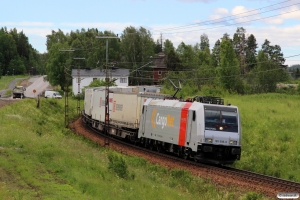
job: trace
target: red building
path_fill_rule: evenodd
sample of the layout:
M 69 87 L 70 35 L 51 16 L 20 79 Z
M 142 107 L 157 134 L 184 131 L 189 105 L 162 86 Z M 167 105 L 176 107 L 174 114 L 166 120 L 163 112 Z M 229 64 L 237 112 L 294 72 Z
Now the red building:
M 150 66 L 153 70 L 151 78 L 153 79 L 153 83 L 154 85 L 158 85 L 160 80 L 162 79 L 167 71 L 167 68 L 165 62 L 165 54 L 162 52 L 161 51 L 158 55 L 158 56 L 152 58 L 152 64 L 154 64 Z

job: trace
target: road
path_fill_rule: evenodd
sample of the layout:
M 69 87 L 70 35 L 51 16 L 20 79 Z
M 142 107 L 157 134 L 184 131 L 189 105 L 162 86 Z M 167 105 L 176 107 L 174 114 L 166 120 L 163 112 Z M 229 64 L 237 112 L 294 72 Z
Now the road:
M 44 76 L 41 76 L 37 77 L 31 77 L 28 81 L 28 86 L 26 88 L 25 96 L 29 98 L 34 98 L 38 95 L 45 91 L 50 85 L 48 81 L 44 81 Z M 34 94 L 34 90 L 36 91 Z

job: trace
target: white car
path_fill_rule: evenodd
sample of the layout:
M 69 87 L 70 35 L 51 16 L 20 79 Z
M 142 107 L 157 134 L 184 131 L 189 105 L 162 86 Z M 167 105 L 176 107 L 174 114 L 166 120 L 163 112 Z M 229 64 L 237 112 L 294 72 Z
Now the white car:
M 51 98 L 62 99 L 62 97 L 59 92 L 55 91 L 45 91 L 45 98 Z

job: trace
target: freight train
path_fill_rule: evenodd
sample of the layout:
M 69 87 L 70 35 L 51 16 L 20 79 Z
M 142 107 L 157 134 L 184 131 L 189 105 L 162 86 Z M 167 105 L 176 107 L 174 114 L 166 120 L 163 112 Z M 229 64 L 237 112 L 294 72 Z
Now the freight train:
M 162 152 L 171 153 L 175 154 L 185 159 L 192 159 L 199 162 L 217 164 L 233 164 L 236 160 L 240 160 L 241 152 L 241 122 L 238 107 L 231 105 L 224 105 L 224 100 L 216 97 L 210 97 L 196 96 L 185 101 L 181 99 L 176 99 L 172 96 L 158 93 L 158 88 L 151 86 L 133 86 L 123 87 L 118 86 L 114 87 L 110 87 L 108 93 L 105 87 L 89 88 L 85 89 L 84 109 L 82 112 L 82 118 L 83 122 L 101 131 L 105 130 L 107 134 L 147 148 Z M 107 107 L 105 101 L 106 97 L 110 98 Z

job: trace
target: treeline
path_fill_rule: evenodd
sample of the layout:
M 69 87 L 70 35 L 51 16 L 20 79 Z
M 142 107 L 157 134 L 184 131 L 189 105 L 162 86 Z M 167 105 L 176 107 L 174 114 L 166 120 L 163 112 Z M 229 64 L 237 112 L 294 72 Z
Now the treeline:
M 291 65 L 293 66 L 289 67 L 289 70 L 288 70 L 291 75 L 294 79 L 299 79 L 300 77 L 300 65 L 298 64 L 294 64 L 296 65 Z
M 52 34 L 47 36 L 47 47 L 48 53 L 47 72 L 50 83 L 55 85 L 59 85 L 63 88 L 65 84 L 65 70 L 84 67 L 106 69 L 106 40 L 108 43 L 109 67 L 113 66 L 126 69 L 136 70 L 150 61 L 150 57 L 158 54 L 159 52 L 164 51 L 166 57 L 165 62 L 168 72 L 162 82 L 167 88 L 172 86 L 167 79 L 175 81 L 179 80 L 182 84 L 194 88 L 194 90 L 201 90 L 204 86 L 215 87 L 219 87 L 230 92 L 245 93 L 274 92 L 276 89 L 276 83 L 282 81 L 286 81 L 289 77 L 287 73 L 284 56 L 279 45 L 271 45 L 267 38 L 259 50 L 255 36 L 251 34 L 247 36 L 246 31 L 243 27 L 238 27 L 232 38 L 226 32 L 222 38 L 218 39 L 212 49 L 210 49 L 208 36 L 205 34 L 201 35 L 199 43 L 192 45 L 187 45 L 182 41 L 176 49 L 170 40 L 165 40 L 162 45 L 159 40 L 154 41 L 150 32 L 144 28 L 127 27 L 117 39 L 107 39 L 98 37 L 111 36 L 118 36 L 112 32 L 106 31 L 102 32 L 95 29 L 83 29 L 64 33 L 60 30 L 56 31 L 52 31 Z M 152 69 L 146 66 L 130 75 L 130 84 L 148 84 L 152 82 L 151 73 Z M 83 60 L 75 60 L 76 56 L 78 58 L 86 58 Z M 71 49 L 76 51 L 67 51 Z
M 41 56 L 38 51 L 34 49 L 28 41 L 28 37 L 22 31 L 18 33 L 15 28 L 8 31 L 6 27 L 0 29 L 0 77 L 4 75 L 14 75 L 30 73 L 41 73 L 42 71 L 41 60 Z
M 200 43 L 193 46 L 181 43 L 176 50 L 170 44 L 171 48 L 166 52 L 173 52 L 171 54 L 174 60 L 167 60 L 167 66 L 175 71 L 168 74 L 168 78 L 176 80 L 176 78 L 183 81 L 188 85 L 196 86 L 197 90 L 200 90 L 204 87 L 211 87 L 223 89 L 228 91 L 242 94 L 246 94 L 266 92 L 276 92 L 276 83 L 290 79 L 286 69 L 284 56 L 279 45 L 271 45 L 271 42 L 266 39 L 259 50 L 254 34 L 246 35 L 246 30 L 242 27 L 238 27 L 232 38 L 226 32 L 222 38 L 217 40 L 211 51 L 210 49 L 208 36 L 204 33 L 200 38 Z M 180 63 L 176 66 L 172 65 L 175 63 Z
M 54 85 L 59 85 L 63 88 L 65 84 L 65 71 L 67 67 L 69 72 L 73 69 L 89 67 L 89 68 L 106 69 L 106 42 L 108 42 L 108 68 L 113 67 L 124 68 L 133 70 L 141 66 L 150 61 L 150 56 L 153 56 L 161 51 L 161 45 L 153 41 L 151 34 L 149 31 L 142 27 L 138 29 L 131 27 L 127 27 L 120 36 L 108 31 L 101 32 L 96 29 L 90 29 L 86 30 L 84 29 L 73 31 L 69 33 L 64 33 L 60 30 L 56 31 L 52 31 L 52 34 L 47 36 L 47 42 L 46 42 L 48 53 L 47 71 L 49 82 Z M 137 83 L 136 77 L 131 79 L 130 85 L 138 84 Z M 112 38 L 108 39 L 104 38 L 96 38 L 99 37 L 119 37 L 117 38 Z M 80 59 L 73 59 L 76 58 L 85 58 L 84 60 Z M 143 84 L 147 81 L 143 78 Z M 76 51 L 67 51 L 71 49 Z M 150 82 L 148 79 L 148 85 Z

